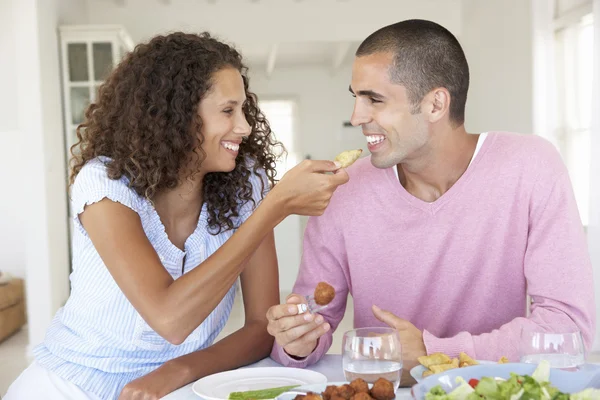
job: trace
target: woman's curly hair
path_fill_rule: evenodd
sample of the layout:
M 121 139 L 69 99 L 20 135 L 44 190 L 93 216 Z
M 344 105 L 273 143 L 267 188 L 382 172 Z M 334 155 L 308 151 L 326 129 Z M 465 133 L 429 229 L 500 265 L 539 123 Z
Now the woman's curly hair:
M 209 33 L 191 34 L 177 32 L 168 35 L 155 37 L 147 43 L 139 45 L 123 59 L 99 90 L 98 99 L 86 109 L 84 122 L 77 128 L 78 141 L 71 149 L 71 184 L 86 163 L 99 156 L 110 157 L 107 168 L 109 178 L 118 179 L 124 176 L 129 180 L 129 184 L 139 195 L 151 200 L 159 192 L 174 188 L 181 183 L 181 173 L 195 157 L 198 170 L 205 156 L 199 148 L 198 137 L 203 141 L 201 133 L 202 122 L 198 114 L 198 105 L 211 87 L 213 74 L 224 68 L 232 67 L 241 72 L 247 99 L 242 109 L 251 128 L 251 135 L 240 145 L 235 169 L 229 173 L 218 172 L 206 174 L 203 184 L 203 200 L 207 203 L 209 229 L 214 233 L 235 229 L 240 204 L 252 200 L 251 174 L 264 170 L 271 186 L 275 184 L 276 148 L 284 150 L 282 145 L 276 141 L 265 117 L 258 108 L 256 95 L 248 91 L 247 67 L 242 63 L 241 55 L 233 48 L 211 37 Z

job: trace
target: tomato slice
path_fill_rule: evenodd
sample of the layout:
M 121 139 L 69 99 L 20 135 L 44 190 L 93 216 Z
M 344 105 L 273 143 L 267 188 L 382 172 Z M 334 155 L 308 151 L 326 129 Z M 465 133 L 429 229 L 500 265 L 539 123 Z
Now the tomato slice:
M 470 379 L 468 382 L 468 383 L 471 387 L 475 389 L 477 385 L 479 382 L 479 380 L 477 379 Z

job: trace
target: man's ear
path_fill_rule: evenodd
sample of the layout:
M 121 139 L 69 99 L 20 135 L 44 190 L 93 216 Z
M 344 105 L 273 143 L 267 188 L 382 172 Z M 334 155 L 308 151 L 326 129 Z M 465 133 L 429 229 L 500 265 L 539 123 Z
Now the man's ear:
M 435 88 L 427 94 L 422 104 L 423 113 L 429 122 L 433 123 L 437 122 L 449 114 L 451 98 L 449 91 L 445 88 Z

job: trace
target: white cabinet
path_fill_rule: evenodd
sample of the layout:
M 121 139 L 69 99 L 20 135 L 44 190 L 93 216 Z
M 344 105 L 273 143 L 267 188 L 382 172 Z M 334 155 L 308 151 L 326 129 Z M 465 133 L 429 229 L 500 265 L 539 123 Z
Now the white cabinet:
M 76 133 L 77 126 L 83 122 L 85 110 L 90 103 L 96 100 L 97 90 L 109 74 L 122 58 L 125 53 L 132 50 L 134 46 L 133 41 L 121 26 L 107 25 L 78 25 L 74 26 L 60 26 L 59 31 L 61 46 L 61 64 L 65 134 L 66 138 L 65 142 L 67 149 L 67 162 L 71 156 L 70 148 L 77 142 Z

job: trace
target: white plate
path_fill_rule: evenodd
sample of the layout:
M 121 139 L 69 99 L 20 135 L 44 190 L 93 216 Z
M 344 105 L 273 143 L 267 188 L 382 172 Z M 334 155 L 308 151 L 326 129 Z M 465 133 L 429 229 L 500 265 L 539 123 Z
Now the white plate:
M 327 379 L 324 375 L 317 372 L 303 369 L 279 367 L 272 367 L 268 368 L 250 368 L 228 371 L 208 376 L 197 381 L 193 384 L 192 389 L 195 394 L 207 400 L 227 400 L 231 392 L 236 392 L 266 389 L 285 386 L 300 385 L 319 384 L 326 383 Z

